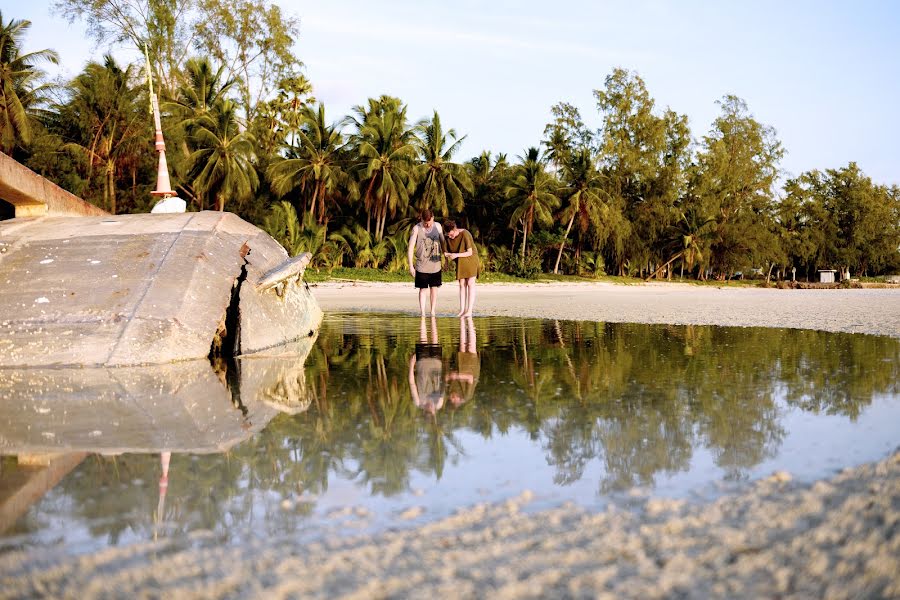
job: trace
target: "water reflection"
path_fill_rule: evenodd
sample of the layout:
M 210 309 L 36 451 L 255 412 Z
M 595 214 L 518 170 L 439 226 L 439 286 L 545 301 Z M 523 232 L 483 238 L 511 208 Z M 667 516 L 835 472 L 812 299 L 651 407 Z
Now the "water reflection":
M 739 481 L 770 473 L 773 465 L 800 464 L 814 478 L 855 461 L 872 460 L 893 449 L 900 420 L 898 393 L 900 341 L 889 338 L 790 330 L 591 323 L 492 318 L 422 319 L 388 315 L 329 315 L 302 369 L 296 361 L 242 362 L 227 379 L 240 379 L 239 411 L 226 398 L 224 412 L 211 420 L 198 411 L 218 393 L 213 380 L 190 392 L 175 385 L 152 396 L 157 400 L 182 393 L 186 400 L 176 421 L 234 434 L 235 445 L 225 447 L 222 434 L 213 437 L 218 453 L 158 443 L 130 447 L 139 454 L 89 457 L 14 528 L 20 543 L 49 543 L 51 523 L 74 522 L 80 539 L 103 545 L 209 529 L 229 538 L 299 531 L 341 505 L 367 505 L 372 525 L 390 525 L 400 508 L 422 502 L 434 517 L 462 504 L 501 499 L 528 487 L 546 498 L 590 503 L 636 484 L 678 494 L 712 481 Z M 29 422 L 39 433 L 22 431 L 26 421 L 8 401 L 10 408 L 0 420 L 0 449 L 7 453 L 25 438 L 47 444 L 40 402 L 32 402 Z M 65 435 L 89 449 L 93 425 Z M 126 449 L 124 442 L 93 447 L 93 452 Z M 841 444 L 821 446 L 822 437 L 841 437 Z M 186 387 L 200 380 L 182 375 L 174 378 Z M 53 387 L 50 376 L 33 390 Z M 240 430 L 241 420 L 249 418 L 250 430 Z M 866 419 L 871 406 L 880 418 Z

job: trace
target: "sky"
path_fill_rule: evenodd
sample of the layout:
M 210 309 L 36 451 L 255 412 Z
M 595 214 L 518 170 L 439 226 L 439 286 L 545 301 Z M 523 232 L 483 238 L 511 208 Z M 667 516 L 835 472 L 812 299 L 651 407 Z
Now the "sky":
M 593 94 L 616 66 L 634 71 L 643 79 L 659 113 L 668 108 L 688 116 L 694 141 L 701 142 L 720 110 L 715 102 L 728 93 L 744 98 L 757 121 L 774 128 L 787 153 L 781 164 L 785 178 L 813 169 L 841 168 L 853 160 L 877 183 L 900 185 L 900 2 L 864 0 L 854 2 L 650 0 L 610 1 L 456 0 L 450 3 L 427 0 L 281 0 L 276 4 L 302 21 L 295 49 L 330 120 L 337 120 L 371 97 L 386 94 L 402 98 L 413 121 L 439 112 L 443 125 L 466 137 L 456 158 L 464 161 L 484 150 L 506 153 L 512 160 L 540 142 L 553 105 L 563 101 L 576 105 L 590 128 L 601 126 Z M 61 56 L 60 76 L 74 76 L 90 58 L 97 59 L 106 51 L 87 38 L 83 23 L 70 24 L 51 13 L 51 0 L 0 0 L 3 18 L 29 19 L 33 24 L 24 49 L 54 48 Z

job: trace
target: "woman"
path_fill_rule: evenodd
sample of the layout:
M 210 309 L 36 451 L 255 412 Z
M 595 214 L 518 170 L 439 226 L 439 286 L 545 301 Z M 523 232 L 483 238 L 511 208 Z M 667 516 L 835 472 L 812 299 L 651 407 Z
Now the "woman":
M 448 220 L 444 226 L 448 250 L 445 254 L 448 258 L 456 260 L 456 277 L 459 283 L 459 293 L 460 309 L 457 317 L 472 316 L 475 302 L 476 293 L 475 288 L 479 265 L 478 254 L 471 234 L 466 230 L 457 228 L 454 220 Z

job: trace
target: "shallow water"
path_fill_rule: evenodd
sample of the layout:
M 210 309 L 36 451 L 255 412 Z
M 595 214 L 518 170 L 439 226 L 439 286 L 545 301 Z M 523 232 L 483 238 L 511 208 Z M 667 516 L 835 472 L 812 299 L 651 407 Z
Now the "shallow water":
M 185 391 L 199 376 L 179 374 L 153 379 L 143 372 L 126 394 L 128 402 L 140 401 L 152 427 L 164 422 L 153 407 L 173 414 L 164 400 L 179 395 L 179 423 L 191 422 L 180 434 L 148 436 L 142 448 L 100 447 L 109 407 L 97 404 L 101 425 L 79 422 L 74 431 L 46 422 L 44 412 L 57 412 L 72 381 L 54 394 L 51 409 L 41 396 L 59 374 L 44 373 L 22 402 L 37 412 L 0 420 L 0 452 L 46 452 L 49 439 L 55 452 L 89 451 L 88 455 L 0 536 L 0 551 L 40 547 L 80 552 L 127 543 L 210 532 L 225 543 L 238 543 L 251 537 L 288 533 L 313 538 L 326 533 L 360 533 L 429 521 L 477 503 L 502 501 L 528 490 L 534 495 L 532 509 L 572 502 L 591 508 L 644 493 L 705 500 L 781 469 L 806 482 L 826 476 L 846 467 L 881 458 L 897 447 L 900 436 L 900 339 L 797 330 L 595 323 L 502 318 L 420 320 L 407 316 L 330 314 L 299 375 L 296 363 L 270 382 L 272 369 L 241 360 L 238 379 L 231 373 L 230 399 L 213 383 Z M 0 487 L 22 471 L 14 457 L 1 458 Z M 176 449 L 170 456 L 167 480 L 161 482 L 161 452 Z M 217 434 L 210 447 L 200 447 L 198 430 Z M 272 409 L 274 396 L 291 399 L 289 408 Z M 16 402 L 15 387 L 7 385 L 4 403 Z M 110 402 L 123 403 L 122 392 L 111 393 Z M 119 374 L 111 388 L 124 388 Z

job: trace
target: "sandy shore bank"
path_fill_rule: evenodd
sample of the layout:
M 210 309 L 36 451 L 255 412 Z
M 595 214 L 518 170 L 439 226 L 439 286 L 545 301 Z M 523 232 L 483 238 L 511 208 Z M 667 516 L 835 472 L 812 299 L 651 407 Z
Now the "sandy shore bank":
M 848 470 L 810 486 L 799 486 L 782 473 L 754 484 L 747 492 L 703 505 L 656 499 L 635 500 L 634 506 L 592 513 L 570 506 L 533 514 L 522 512 L 531 496 L 526 493 L 501 505 L 468 507 L 455 515 L 418 528 L 384 533 L 372 538 L 338 538 L 307 544 L 277 537 L 238 546 L 221 546 L 216 539 L 197 535 L 188 543 L 159 542 L 112 549 L 83 557 L 56 556 L 53 552 L 0 555 L 0 597 L 106 598 L 484 598 L 900 598 L 900 452 L 883 461 Z
M 900 289 L 792 290 L 700 286 L 670 283 L 635 285 L 621 285 L 601 283 L 483 284 L 478 286 L 475 316 L 496 315 L 597 321 L 797 328 L 883 335 L 900 337 Z M 412 284 L 328 282 L 313 285 L 312 292 L 325 311 L 392 311 L 414 313 L 418 311 L 417 296 Z M 459 307 L 456 282 L 446 282 L 439 292 L 438 314 L 453 315 Z
M 0 598 L 41 597 L 64 598 L 445 598 L 900 598 L 900 451 L 882 461 L 853 468 L 813 484 L 800 484 L 783 472 L 749 486 L 744 492 L 702 504 L 643 497 L 596 514 L 571 505 L 537 513 L 528 512 L 529 492 L 502 504 L 467 507 L 455 515 L 419 527 L 355 538 L 337 537 L 308 544 L 289 537 L 276 537 L 228 547 L 209 536 L 195 535 L 188 541 L 149 543 L 111 549 L 84 556 L 67 556 L 63 551 L 9 552 L 0 556 Z M 480 285 L 476 314 L 654 323 L 682 323 L 805 328 L 900 337 L 900 290 L 808 290 L 722 289 L 681 285 L 622 286 L 598 284 Z M 407 284 L 331 283 L 317 285 L 312 290 L 325 311 L 417 311 L 415 291 Z M 451 316 L 457 304 L 455 284 L 442 289 L 439 312 Z

